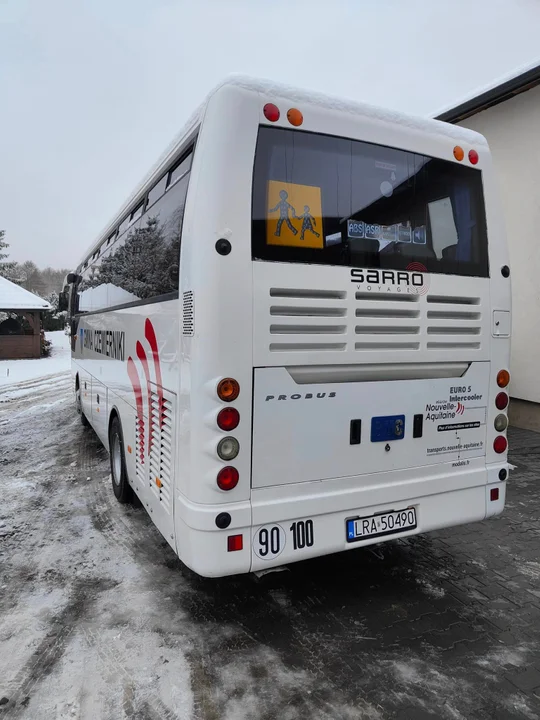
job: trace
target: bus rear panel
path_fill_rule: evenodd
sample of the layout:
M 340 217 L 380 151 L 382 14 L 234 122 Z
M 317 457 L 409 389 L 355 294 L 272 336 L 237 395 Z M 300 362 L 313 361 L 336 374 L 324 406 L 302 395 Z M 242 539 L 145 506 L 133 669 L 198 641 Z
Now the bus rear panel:
M 499 515 L 504 506 L 507 470 L 506 445 L 506 409 L 498 410 L 496 397 L 507 392 L 497 384 L 497 375 L 509 362 L 510 285 L 500 269 L 507 264 L 506 250 L 494 199 L 489 152 L 481 136 L 453 137 L 457 129 L 426 122 L 426 129 L 378 119 L 363 109 L 357 116 L 303 102 L 301 127 L 291 126 L 288 117 L 293 98 L 231 86 L 213 99 L 205 120 L 214 144 L 212 179 L 216 192 L 212 216 L 197 220 L 207 233 L 230 243 L 230 255 L 213 254 L 204 271 L 214 302 L 210 334 L 191 348 L 206 391 L 199 418 L 208 418 L 191 452 L 202 442 L 213 450 L 223 436 L 234 436 L 241 448 L 234 461 L 202 461 L 205 470 L 192 476 L 206 502 L 215 498 L 186 562 L 202 574 L 217 575 L 262 570 L 287 563 Z M 232 406 L 240 409 L 242 421 L 234 432 L 221 432 L 211 419 L 228 403 L 219 400 L 215 387 L 224 376 L 238 380 L 242 391 Z M 232 490 L 210 489 L 223 466 L 238 468 L 240 478 Z M 264 111 L 269 102 L 279 109 L 280 120 L 269 123 Z M 191 528 L 180 522 L 178 551 L 182 552 L 182 537 L 192 537 Z M 231 519 L 226 529 L 215 529 L 223 512 Z M 504 415 L 504 431 L 495 430 L 495 419 Z M 236 139 L 224 146 L 226 133 Z M 463 161 L 454 148 L 463 146 Z

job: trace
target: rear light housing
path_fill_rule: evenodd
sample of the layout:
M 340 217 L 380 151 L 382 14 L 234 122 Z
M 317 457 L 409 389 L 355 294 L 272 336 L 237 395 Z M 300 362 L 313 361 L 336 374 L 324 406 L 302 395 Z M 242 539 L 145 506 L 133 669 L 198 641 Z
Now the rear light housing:
M 224 378 L 218 383 L 217 390 L 218 397 L 225 402 L 231 402 L 237 399 L 239 395 L 240 391 L 240 387 L 238 382 L 232 378 Z
M 494 423 L 495 430 L 498 432 L 502 432 L 505 431 L 508 425 L 508 421 L 507 416 L 503 414 L 500 414 L 496 416 Z
M 503 388 L 507 387 L 510 381 L 510 373 L 506 370 L 500 370 L 497 375 L 497 385 L 502 388 Z
M 220 489 L 224 491 L 228 491 L 233 489 L 237 486 L 239 479 L 239 474 L 237 469 L 231 466 L 228 466 L 221 469 L 217 477 L 217 484 Z
M 504 410 L 508 406 L 509 398 L 506 392 L 501 392 L 499 393 L 498 393 L 495 400 L 495 404 L 498 410 Z
M 280 112 L 277 106 L 271 103 L 268 103 L 264 106 L 263 111 L 265 118 L 271 122 L 277 122 L 280 117 Z
M 296 127 L 302 126 L 303 121 L 303 116 L 301 111 L 295 108 L 291 108 L 287 114 L 287 118 L 290 124 Z
M 217 419 L 218 427 L 222 430 L 227 431 L 231 431 L 235 429 L 238 425 L 240 420 L 240 415 L 237 409 L 230 407 L 223 408 L 218 414 Z
M 243 537 L 242 533 L 237 535 L 228 536 L 227 541 L 227 548 L 228 552 L 241 551 L 243 548 Z
M 503 453 L 507 450 L 508 444 L 506 437 L 502 435 L 500 435 L 495 438 L 493 445 L 495 452 L 499 454 Z
M 225 437 L 220 440 L 217 447 L 217 451 L 218 455 L 222 460 L 229 461 L 237 457 L 240 449 L 239 443 L 237 439 L 233 437 Z

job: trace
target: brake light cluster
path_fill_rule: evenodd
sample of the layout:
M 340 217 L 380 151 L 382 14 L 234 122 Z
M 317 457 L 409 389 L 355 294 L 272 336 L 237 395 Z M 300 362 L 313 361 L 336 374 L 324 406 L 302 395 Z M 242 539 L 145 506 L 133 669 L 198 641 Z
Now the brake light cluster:
M 496 417 L 494 421 L 494 427 L 497 432 L 502 433 L 506 431 L 508 424 L 508 420 L 506 412 L 500 412 Z M 509 403 L 509 397 L 507 392 L 503 390 L 496 395 L 495 404 L 498 411 L 506 411 Z M 499 435 L 494 439 L 493 447 L 496 453 L 501 454 L 507 450 L 508 444 L 507 439 L 505 435 Z M 510 373 L 506 370 L 500 370 L 497 375 L 497 385 L 501 388 L 507 388 L 510 381 Z
M 266 119 L 271 122 L 277 122 L 280 118 L 281 114 L 279 109 L 274 103 L 268 103 L 263 107 L 263 112 Z M 290 108 L 287 112 L 287 118 L 290 124 L 297 128 L 303 124 L 303 115 L 301 111 L 296 108 Z
M 455 159 L 459 161 L 463 161 L 465 157 L 465 152 L 461 146 L 455 146 L 453 152 Z M 469 162 L 473 165 L 477 164 L 479 160 L 479 156 L 476 150 L 471 149 L 468 154 L 468 158 Z
M 217 426 L 225 432 L 230 432 L 237 428 L 240 421 L 240 414 L 236 408 L 228 406 L 220 410 L 217 417 Z M 220 459 L 227 462 L 234 460 L 240 452 L 240 446 L 238 440 L 232 436 L 227 436 L 220 439 L 217 446 L 217 453 Z M 217 394 L 220 400 L 227 403 L 233 402 L 238 398 L 240 391 L 239 383 L 232 378 L 225 378 L 218 383 Z M 216 481 L 219 488 L 224 491 L 232 490 L 237 486 L 239 479 L 239 472 L 235 467 L 228 465 L 219 470 Z

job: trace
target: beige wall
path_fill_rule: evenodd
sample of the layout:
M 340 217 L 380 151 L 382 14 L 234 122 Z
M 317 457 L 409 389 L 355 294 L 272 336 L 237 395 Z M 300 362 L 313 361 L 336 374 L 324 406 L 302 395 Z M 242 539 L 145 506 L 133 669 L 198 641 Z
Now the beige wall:
M 540 404 L 540 87 L 536 87 L 460 123 L 485 135 L 490 146 L 497 172 L 506 224 L 512 274 L 513 320 L 511 374 L 511 396 Z

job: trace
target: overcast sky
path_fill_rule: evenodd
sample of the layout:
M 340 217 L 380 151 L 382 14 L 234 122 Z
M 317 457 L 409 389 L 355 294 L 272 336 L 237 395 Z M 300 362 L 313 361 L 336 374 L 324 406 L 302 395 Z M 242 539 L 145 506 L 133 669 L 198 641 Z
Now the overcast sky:
M 241 72 L 424 115 L 458 100 L 538 56 L 539 0 L 252 0 L 0 0 L 0 87 L 1 93 L 0 172 L 0 229 L 5 229 L 13 260 L 32 259 L 38 266 L 73 267 L 213 85 L 229 72 Z

